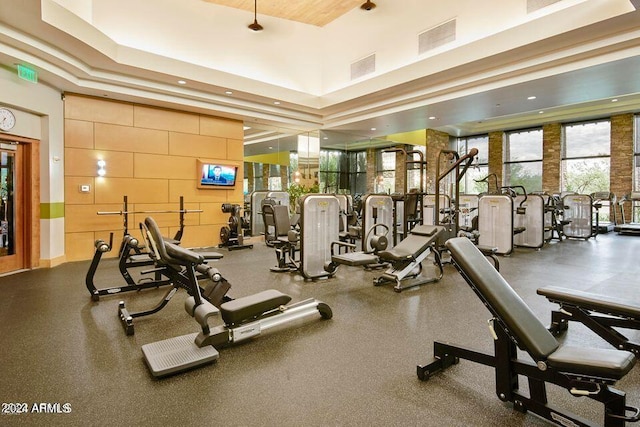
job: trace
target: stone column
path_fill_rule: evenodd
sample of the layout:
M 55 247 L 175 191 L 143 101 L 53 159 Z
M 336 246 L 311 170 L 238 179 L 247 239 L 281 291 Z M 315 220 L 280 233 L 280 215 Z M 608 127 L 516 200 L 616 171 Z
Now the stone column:
M 634 146 L 633 129 L 634 131 L 634 115 L 630 113 L 611 117 L 611 130 L 610 185 L 610 192 L 614 193 L 619 199 L 633 191 Z M 625 218 L 628 222 L 632 220 L 631 203 L 624 203 L 625 214 Z
M 543 126 L 543 150 L 542 173 L 542 190 L 550 195 L 559 193 L 561 189 L 561 143 L 562 127 L 560 123 L 552 123 Z

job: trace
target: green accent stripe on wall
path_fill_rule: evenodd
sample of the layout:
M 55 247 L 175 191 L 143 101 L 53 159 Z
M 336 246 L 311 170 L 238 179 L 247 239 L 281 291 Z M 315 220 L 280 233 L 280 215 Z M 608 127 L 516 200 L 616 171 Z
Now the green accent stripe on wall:
M 47 219 L 64 218 L 64 202 L 55 202 L 53 203 L 40 203 L 40 219 Z

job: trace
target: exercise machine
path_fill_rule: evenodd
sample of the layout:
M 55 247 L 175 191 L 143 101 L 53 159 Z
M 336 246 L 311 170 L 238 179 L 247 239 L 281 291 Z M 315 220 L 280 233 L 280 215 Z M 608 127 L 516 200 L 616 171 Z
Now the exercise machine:
M 640 418 L 640 409 L 627 406 L 625 393 L 612 387 L 616 382 L 624 377 L 634 366 L 636 359 L 632 352 L 609 349 L 574 347 L 559 343 L 512 288 L 467 238 L 454 238 L 446 243 L 455 267 L 493 316 L 488 322 L 494 345 L 493 355 L 443 342 L 434 341 L 434 358 L 430 363 L 417 366 L 417 377 L 424 381 L 463 359 L 491 367 L 495 370 L 496 394 L 501 401 L 513 403 L 515 409 L 524 413 L 530 411 L 550 422 L 566 426 L 585 426 L 594 425 L 576 415 L 562 410 L 549 404 L 546 389 L 547 383 L 563 388 L 575 397 L 587 397 L 604 404 L 604 427 L 624 426 L 626 422 L 637 422 Z M 528 396 L 519 389 L 519 377 L 526 377 L 528 381 Z M 518 348 L 527 353 L 533 361 L 518 357 Z
M 405 289 L 428 283 L 439 281 L 443 275 L 443 269 L 440 254 L 436 248 L 438 240 L 444 233 L 444 227 L 429 225 L 417 225 L 411 231 L 408 236 L 397 245 L 392 248 L 378 252 L 379 261 L 390 263 L 390 267 L 380 276 L 374 279 L 373 283 L 377 286 L 389 283 L 394 283 L 394 291 L 399 292 Z M 434 253 L 434 264 L 438 271 L 435 277 L 426 277 L 421 275 L 423 268 L 422 263 L 430 253 Z
M 460 182 L 463 178 L 466 172 L 473 162 L 478 153 L 477 148 L 471 148 L 468 152 L 461 157 L 456 150 L 440 150 L 436 166 L 436 180 L 435 185 L 436 191 L 434 203 L 434 222 L 435 225 L 439 225 L 444 227 L 444 234 L 440 245 L 449 238 L 457 236 L 459 229 L 460 197 Z M 449 206 L 445 207 L 441 205 L 441 195 L 448 196 Z M 440 214 L 445 214 L 444 218 L 440 218 Z
M 85 284 L 93 300 L 98 301 L 100 297 L 122 293 L 169 285 L 170 281 L 162 276 L 157 270 L 142 270 L 141 275 L 153 274 L 153 277 L 143 277 L 136 281 L 132 272 L 136 269 L 152 266 L 154 262 L 145 248 L 136 237 L 129 233 L 129 214 L 179 214 L 179 227 L 171 242 L 179 243 L 183 235 L 185 224 L 185 215 L 189 213 L 199 213 L 203 210 L 188 210 L 184 208 L 184 200 L 181 195 L 178 210 L 150 210 L 144 211 L 128 210 L 128 198 L 125 194 L 123 198 L 123 209 L 119 211 L 102 211 L 96 214 L 101 215 L 121 215 L 123 220 L 123 237 L 118 252 L 118 268 L 125 281 L 124 285 L 105 287 L 98 287 L 95 283 L 95 274 L 104 255 L 113 249 L 113 233 L 110 233 L 109 242 L 99 238 L 95 242 L 95 252 L 85 278 Z M 214 251 L 202 250 L 203 256 L 210 260 L 222 258 L 222 254 Z
M 227 226 L 223 226 L 220 230 L 220 238 L 221 242 L 219 245 L 220 248 L 225 247 L 229 250 L 253 248 L 253 244 L 245 243 L 244 229 L 246 228 L 244 219 L 241 215 L 241 207 L 237 204 L 223 203 L 221 207 L 223 213 L 229 213 L 230 215 Z
M 569 321 L 580 322 L 598 335 L 617 349 L 631 351 L 636 355 L 640 354 L 640 343 L 630 341 L 618 328 L 640 330 L 640 307 L 620 298 L 553 286 L 537 289 L 538 294 L 544 296 L 551 302 L 559 305 L 559 310 L 552 310 L 551 323 L 548 329 L 555 335 L 559 335 L 568 329 Z
M 179 282 L 188 291 L 189 296 L 185 302 L 185 309 L 200 325 L 200 332 L 172 338 L 148 344 L 142 346 L 143 356 L 153 376 L 160 377 L 173 374 L 214 362 L 219 356 L 218 348 L 229 346 L 255 337 L 272 328 L 319 313 L 322 319 L 331 319 L 333 310 L 326 304 L 313 298 L 289 305 L 291 297 L 279 291 L 271 289 L 252 295 L 225 302 L 217 306 L 204 299 L 197 284 L 197 271 L 203 264 L 204 258 L 196 253 L 164 241 L 153 218 L 145 218 L 144 230 L 158 266 L 167 269 L 167 273 L 175 282 Z M 221 317 L 224 323 L 217 326 L 209 326 L 209 319 L 218 313 Z
M 263 207 L 263 213 L 273 218 L 274 230 L 271 244 L 275 249 L 277 265 L 269 269 L 274 272 L 286 272 L 297 271 L 300 266 L 299 259 L 296 259 L 296 254 L 299 253 L 299 232 L 291 226 L 288 207 L 283 205 L 273 205 L 265 204 Z
M 399 153 L 403 156 L 406 175 L 404 181 L 404 190 L 402 194 L 393 196 L 395 217 L 394 219 L 393 240 L 394 245 L 406 235 L 416 224 L 423 224 L 423 198 L 426 193 L 424 187 L 427 163 L 424 158 L 424 152 L 417 150 L 406 150 L 400 147 L 382 150 L 386 153 L 393 152 Z M 409 190 L 408 185 L 410 181 L 409 177 L 409 173 L 416 170 L 419 174 L 418 183 L 419 187 Z
M 640 201 L 640 192 L 633 192 L 625 196 L 619 201 L 619 205 L 621 214 L 621 224 L 615 226 L 614 230 L 620 234 L 635 235 L 640 235 L 640 223 L 634 222 L 635 216 L 636 218 L 635 211 L 637 207 L 636 203 Z M 625 217 L 625 213 L 624 206 L 626 202 L 631 202 L 631 221 L 627 223 Z
M 593 231 L 592 226 L 593 202 L 591 196 L 583 194 L 568 194 L 562 197 L 562 202 L 564 209 L 564 219 L 566 222 L 563 226 L 563 236 L 570 238 L 576 238 L 589 239 L 592 235 Z
M 300 260 L 298 272 L 306 279 L 315 279 L 334 276 L 325 270 L 325 265 L 331 262 L 331 243 L 339 240 L 339 202 L 335 196 L 323 194 L 307 194 L 300 199 L 301 212 L 300 221 Z
M 369 194 L 364 197 L 362 202 L 363 224 L 366 230 L 361 241 L 361 249 L 356 251 L 356 243 L 335 242 L 331 243 L 331 262 L 325 266 L 325 271 L 333 274 L 339 265 L 362 266 L 367 269 L 385 268 L 388 264 L 380 261 L 378 252 L 392 248 L 391 235 L 394 223 L 393 201 L 391 196 L 374 194 Z
M 514 201 L 514 245 L 518 247 L 523 247 L 537 249 L 542 248 L 546 242 L 545 235 L 545 202 L 542 196 L 535 194 L 527 194 L 526 189 L 522 186 L 512 186 L 511 189 L 519 188 L 522 193 L 516 194 Z M 515 233 L 518 229 L 523 231 Z
M 289 206 L 289 194 L 285 191 L 257 190 L 250 193 L 250 208 L 251 216 L 250 214 L 251 235 L 256 236 L 265 233 L 265 226 L 263 221 L 261 207 L 262 209 L 262 202 L 266 197 L 274 200 L 275 204 L 280 204 Z

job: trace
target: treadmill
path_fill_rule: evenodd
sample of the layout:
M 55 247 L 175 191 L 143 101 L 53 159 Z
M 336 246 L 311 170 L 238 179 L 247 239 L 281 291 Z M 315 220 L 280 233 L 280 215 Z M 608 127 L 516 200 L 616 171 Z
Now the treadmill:
M 640 235 L 640 223 L 634 222 L 633 221 L 636 206 L 636 202 L 640 202 L 640 192 L 633 192 L 621 199 L 618 203 L 620 207 L 622 222 L 621 224 L 615 226 L 614 230 L 620 234 L 635 235 Z M 625 220 L 624 203 L 628 202 L 632 202 L 631 216 L 631 222 L 627 224 Z

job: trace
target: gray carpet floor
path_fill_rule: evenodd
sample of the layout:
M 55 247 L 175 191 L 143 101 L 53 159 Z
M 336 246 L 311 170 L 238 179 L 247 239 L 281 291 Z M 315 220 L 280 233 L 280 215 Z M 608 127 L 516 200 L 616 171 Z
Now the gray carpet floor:
M 55 268 L 30 271 L 0 278 L 0 392 L 3 404 L 1 426 L 155 426 L 166 425 L 293 426 L 535 426 L 548 424 L 532 414 L 521 414 L 496 398 L 493 369 L 464 361 L 423 383 L 416 378 L 416 365 L 430 361 L 434 340 L 446 340 L 492 353 L 493 346 L 487 323 L 489 312 L 450 264 L 442 281 L 395 293 L 390 285 L 376 287 L 371 283 L 380 272 L 342 266 L 334 278 L 308 282 L 297 274 L 269 272 L 269 267 L 275 265 L 275 251 L 256 238 L 254 249 L 227 252 L 215 265 L 232 284 L 231 296 L 240 297 L 271 288 L 290 294 L 295 302 L 312 296 L 330 305 L 335 316 L 330 321 L 314 317 L 285 326 L 237 346 L 221 349 L 219 360 L 214 364 L 159 380 L 151 376 L 142 358 L 141 345 L 198 331 L 198 324 L 184 312 L 185 291 L 180 291 L 161 313 L 135 320 L 135 336 L 126 336 L 117 316 L 118 300 L 124 300 L 131 311 L 152 307 L 164 295 L 166 288 L 109 296 L 93 302 L 83 282 L 90 262 L 68 263 Z M 640 304 L 638 292 L 640 238 L 610 234 L 586 241 L 574 240 L 551 243 L 541 250 L 518 249 L 509 257 L 501 258 L 501 273 L 546 325 L 555 306 L 536 294 L 537 287 L 551 284 L 614 295 Z M 602 423 L 602 405 L 551 387 L 549 400 L 597 423 Z M 607 344 L 581 325 L 572 323 L 563 339 L 577 345 L 608 348 Z M 627 393 L 627 404 L 640 405 L 640 368 L 636 367 L 615 386 Z M 113 259 L 101 263 L 95 281 L 100 287 L 124 284 Z M 33 404 L 58 403 L 70 413 L 34 413 Z M 5 403 L 27 403 L 28 414 L 4 414 Z M 624 331 L 631 338 L 640 342 L 640 332 Z M 431 274 L 429 261 L 423 274 Z

